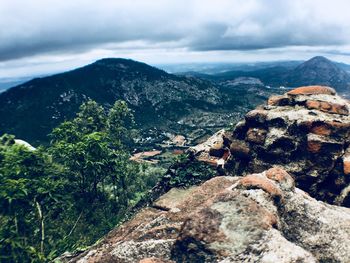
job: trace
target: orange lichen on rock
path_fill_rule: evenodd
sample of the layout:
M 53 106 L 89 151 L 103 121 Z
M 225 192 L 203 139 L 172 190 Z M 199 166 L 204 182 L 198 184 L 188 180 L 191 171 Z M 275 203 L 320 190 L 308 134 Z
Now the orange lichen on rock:
M 343 157 L 343 166 L 344 174 L 346 175 L 350 175 L 350 156 L 349 149 L 346 154 Z
M 289 174 L 283 169 L 278 167 L 274 167 L 266 171 L 266 177 L 270 179 L 275 181 L 280 182 L 287 180 L 293 180 Z
M 336 92 L 333 88 L 326 86 L 320 86 L 317 85 L 313 86 L 305 86 L 294 89 L 286 93 L 289 95 L 313 95 L 318 94 L 335 95 L 336 93 Z
M 319 141 L 310 140 L 309 142 L 308 140 L 307 146 L 307 150 L 312 153 L 316 153 L 320 152 L 320 151 L 322 147 L 322 143 Z
M 259 175 L 253 174 L 252 174 L 242 178 L 239 182 L 239 186 L 242 186 L 248 189 L 252 189 L 259 188 L 263 190 L 275 198 L 276 197 L 280 199 L 282 199 L 283 195 L 281 189 L 275 184 L 270 180 Z
M 307 100 L 306 103 L 306 107 L 309 109 L 314 109 L 319 110 L 325 112 L 336 114 L 344 115 L 348 115 L 349 113 L 349 111 L 346 105 L 342 105 L 340 104 L 327 102 L 323 101 L 311 100 Z
M 330 135 L 332 131 L 330 126 L 328 124 L 324 123 L 320 124 L 317 124 L 313 126 L 310 130 L 310 132 L 318 135 L 328 136 Z
M 294 180 L 291 175 L 283 169 L 279 167 L 273 167 L 265 172 L 265 176 L 268 178 L 277 182 L 284 188 L 281 189 L 294 189 L 295 185 Z

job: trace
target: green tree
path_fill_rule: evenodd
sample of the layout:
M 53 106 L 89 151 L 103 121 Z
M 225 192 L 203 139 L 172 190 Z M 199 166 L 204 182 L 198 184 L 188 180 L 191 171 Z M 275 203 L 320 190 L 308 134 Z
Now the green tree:
M 132 141 L 132 134 L 131 130 L 134 124 L 133 117 L 125 102 L 117 101 L 108 112 L 95 102 L 89 101 L 81 106 L 80 111 L 75 119 L 63 123 L 54 130 L 51 135 L 51 144 L 49 151 L 55 161 L 64 167 L 66 176 L 74 189 L 74 196 L 78 213 L 83 215 L 77 227 L 88 229 L 85 225 L 92 225 L 90 240 L 80 236 L 77 243 L 86 244 L 95 238 L 101 236 L 120 220 L 124 215 L 125 210 L 140 197 L 140 192 L 144 191 L 145 186 L 140 175 L 140 165 L 129 161 L 130 153 L 126 150 L 130 148 L 126 144 Z
M 43 259 L 52 248 L 52 239 L 47 236 L 47 232 L 50 232 L 51 222 L 55 212 L 55 207 L 61 207 L 64 202 L 62 196 L 66 184 L 59 174 L 60 168 L 52 162 L 49 156 L 44 153 L 41 149 L 34 151 L 15 143 L 13 136 L 3 135 L 0 139 L 0 220 L 1 224 L 0 233 L 0 262 L 16 262 L 39 261 Z
M 99 105 L 93 101 L 89 101 L 80 106 L 80 111 L 74 120 L 63 123 L 54 130 L 51 135 L 52 141 L 49 150 L 55 160 L 66 168 L 69 180 L 75 184 L 84 199 L 86 198 L 92 202 L 98 197 L 99 190 L 106 191 L 106 185 L 112 186 L 112 191 L 113 199 L 127 206 L 128 187 L 133 185 L 137 180 L 138 172 L 135 173 L 135 167 L 129 161 L 129 154 L 126 150 L 125 142 L 132 141 L 130 130 L 134 122 L 133 117 L 125 102 L 117 101 L 108 113 Z M 130 170 L 134 171 L 130 174 Z
M 128 151 L 132 145 L 132 139 L 134 132 L 134 122 L 132 114 L 125 102 L 117 101 L 110 110 L 106 110 L 94 101 L 88 101 L 81 106 L 79 111 L 73 120 L 64 122 L 52 131 L 50 145 L 46 148 L 30 149 L 25 146 L 16 144 L 13 136 L 3 135 L 0 139 L 0 262 L 43 262 L 54 258 L 63 252 L 91 244 L 110 230 L 123 218 L 130 207 L 134 204 L 144 195 L 145 191 L 155 183 L 157 171 L 129 161 L 130 155 Z

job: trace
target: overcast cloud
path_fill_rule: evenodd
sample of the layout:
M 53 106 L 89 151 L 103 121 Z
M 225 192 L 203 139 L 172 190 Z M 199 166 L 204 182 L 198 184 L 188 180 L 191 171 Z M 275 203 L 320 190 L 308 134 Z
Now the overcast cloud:
M 325 55 L 340 61 L 350 62 L 350 18 L 349 14 L 350 2 L 346 0 L 188 0 L 48 0 L 0 0 L 0 78 L 20 76 L 24 74 L 40 74 L 77 66 L 107 56 L 129 57 L 151 63 L 230 61 L 234 62 L 243 61 L 289 59 L 305 59 L 317 54 Z

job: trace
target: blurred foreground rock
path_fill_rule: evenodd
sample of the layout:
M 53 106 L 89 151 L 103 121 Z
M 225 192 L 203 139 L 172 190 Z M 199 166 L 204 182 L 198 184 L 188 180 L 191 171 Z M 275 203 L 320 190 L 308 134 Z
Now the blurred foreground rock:
M 178 189 L 174 188 L 154 202 L 152 206 L 144 208 L 132 219 L 110 233 L 98 244 L 76 258 L 72 258 L 69 262 L 154 262 L 260 262 L 350 262 L 350 209 L 344 207 L 334 206 L 316 200 L 301 190 L 294 187 L 294 180 L 287 172 L 280 168 L 276 167 L 259 174 L 251 174 L 244 177 L 233 177 L 225 176 L 213 178 L 199 186 L 195 186 L 188 189 Z

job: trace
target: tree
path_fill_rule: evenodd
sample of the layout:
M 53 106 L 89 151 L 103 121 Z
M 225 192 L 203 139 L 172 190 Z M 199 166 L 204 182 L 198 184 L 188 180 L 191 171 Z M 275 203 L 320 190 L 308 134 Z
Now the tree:
M 82 215 L 77 228 L 82 227 L 86 233 L 87 225 L 94 225 L 91 234 L 92 238 L 80 243 L 85 244 L 102 235 L 117 223 L 124 215 L 125 211 L 134 200 L 140 197 L 140 192 L 144 191 L 145 187 L 140 174 L 140 165 L 129 161 L 130 155 L 127 144 L 131 145 L 132 128 L 134 124 L 133 117 L 125 102 L 117 101 L 108 112 L 95 102 L 89 101 L 80 107 L 80 111 L 75 119 L 63 123 L 53 130 L 51 137 L 51 145 L 48 150 L 54 161 L 60 164 L 65 170 L 64 174 L 73 188 L 77 214 Z
M 99 189 L 106 190 L 105 186 L 111 184 L 113 189 L 112 193 L 114 199 L 127 206 L 127 198 L 125 194 L 128 190 L 129 185 L 133 185 L 136 181 L 137 173 L 133 173 L 134 179 L 129 173 L 130 169 L 134 169 L 129 161 L 129 155 L 126 149 L 125 142 L 132 141 L 130 129 L 134 123 L 132 115 L 125 102 L 117 101 L 108 113 L 99 105 L 93 101 L 88 101 L 81 106 L 79 112 L 74 120 L 63 123 L 54 130 L 51 135 L 52 140 L 49 151 L 57 162 L 62 164 L 66 168 L 70 181 L 75 183 L 82 198 L 90 200 L 91 203 L 98 197 Z
M 13 136 L 8 135 L 0 136 L 0 262 L 40 262 L 47 261 L 67 250 L 73 250 L 81 246 L 89 245 L 109 231 L 124 217 L 127 209 L 141 197 L 150 183 L 154 181 L 155 175 L 148 176 L 146 168 L 129 160 L 130 154 L 128 150 L 132 144 L 133 129 L 134 123 L 132 114 L 125 102 L 117 101 L 111 109 L 107 110 L 93 101 L 88 101 L 81 106 L 79 111 L 73 120 L 64 122 L 52 131 L 50 145 L 46 148 L 40 147 L 35 150 L 16 144 Z
M 0 235 L 0 262 L 16 262 L 39 261 L 44 258 L 45 253 L 51 250 L 50 240 L 46 235 L 46 230 L 52 226 L 46 224 L 52 216 L 56 207 L 62 206 L 62 194 L 66 184 L 59 174 L 60 170 L 41 149 L 34 151 L 29 149 L 24 146 L 16 144 L 13 136 L 3 135 L 0 139 L 0 220 L 1 224 Z

